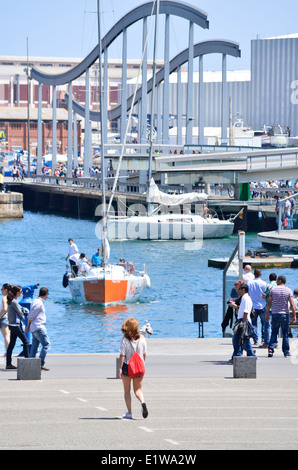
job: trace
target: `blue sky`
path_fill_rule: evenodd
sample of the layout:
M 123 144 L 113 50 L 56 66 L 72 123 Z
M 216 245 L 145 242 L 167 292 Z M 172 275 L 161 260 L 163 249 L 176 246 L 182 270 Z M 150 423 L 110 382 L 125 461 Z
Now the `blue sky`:
M 2 9 L 0 33 L 1 46 L 1 55 L 26 55 L 26 36 L 29 40 L 29 55 L 34 56 L 69 57 L 85 57 L 96 46 L 97 38 L 96 0 L 53 0 L 49 1 L 31 0 L 16 0 L 6 3 Z M 242 54 L 241 59 L 229 58 L 228 68 L 233 70 L 242 69 L 250 69 L 250 41 L 258 36 L 261 38 L 298 33 L 298 2 L 293 0 L 251 0 L 247 1 L 231 0 L 190 0 L 186 2 L 207 13 L 209 21 L 209 31 L 195 27 L 195 42 L 216 39 L 230 40 L 239 43 Z M 146 1 L 134 0 L 101 0 L 102 18 L 102 30 L 105 34 L 123 15 Z M 188 28 L 186 20 L 171 19 L 171 37 L 170 58 L 188 46 Z M 140 26 L 137 25 L 128 32 L 129 58 L 141 58 Z M 220 55 L 215 55 L 206 59 L 204 70 L 218 70 L 221 66 Z M 110 58 L 121 58 L 121 37 L 114 45 L 110 53 Z M 158 57 L 163 57 L 163 37 L 160 31 Z M 163 20 L 159 22 L 162 29 Z

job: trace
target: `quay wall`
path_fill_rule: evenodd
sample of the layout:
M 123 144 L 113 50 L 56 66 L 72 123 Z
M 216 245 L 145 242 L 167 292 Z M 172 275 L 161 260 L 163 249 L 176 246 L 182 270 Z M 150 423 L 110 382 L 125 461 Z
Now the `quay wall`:
M 19 192 L 12 192 L 8 193 L 0 192 L 0 219 L 7 218 L 23 218 L 23 194 Z
M 101 215 L 95 210 L 102 202 L 102 196 L 100 191 L 63 186 L 55 186 L 32 183 L 26 183 L 17 182 L 10 183 L 10 187 L 17 191 L 22 199 L 24 210 L 32 211 L 37 210 L 52 213 L 56 213 L 77 218 L 98 219 Z M 242 219 L 238 218 L 235 221 L 235 233 L 240 230 L 255 232 L 275 230 L 276 228 L 273 206 L 270 214 L 268 214 L 268 205 L 264 214 L 262 209 L 241 201 L 225 201 L 211 199 L 209 204 L 211 208 L 215 210 L 220 217 L 228 218 L 232 212 L 235 216 L 242 207 L 246 205 Z M 119 215 L 119 209 L 122 215 L 127 213 L 127 208 L 135 204 L 147 205 L 145 195 L 136 193 L 116 193 L 114 198 L 113 205 L 116 215 Z M 106 201 L 108 202 L 110 198 L 110 191 L 106 191 Z M 259 210 L 263 215 L 259 218 Z
M 12 186 L 18 190 L 22 194 L 24 202 L 24 210 L 36 210 L 48 212 L 64 214 L 76 218 L 87 218 L 92 219 L 101 217 L 95 210 L 102 202 L 102 196 L 100 191 L 91 190 L 80 188 L 54 186 L 31 183 L 21 184 L 23 183 L 14 183 Z M 124 208 L 133 204 L 145 204 L 145 197 L 139 194 L 121 195 L 117 194 L 114 199 L 113 206 L 116 214 L 119 206 Z M 106 202 L 108 202 L 110 197 L 110 191 L 106 192 Z

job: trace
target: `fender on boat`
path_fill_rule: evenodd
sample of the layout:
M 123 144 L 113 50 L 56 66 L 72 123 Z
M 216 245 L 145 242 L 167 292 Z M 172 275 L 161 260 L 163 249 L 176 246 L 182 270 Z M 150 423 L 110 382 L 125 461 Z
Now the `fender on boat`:
M 151 281 L 149 276 L 146 274 L 144 276 L 144 280 L 146 288 L 149 289 L 151 285 Z

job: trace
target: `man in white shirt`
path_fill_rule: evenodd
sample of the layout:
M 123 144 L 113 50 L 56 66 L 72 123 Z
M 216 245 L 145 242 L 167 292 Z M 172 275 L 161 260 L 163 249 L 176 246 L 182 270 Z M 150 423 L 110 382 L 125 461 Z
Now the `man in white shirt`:
M 247 352 L 247 356 L 251 356 L 256 357 L 255 353 L 253 352 L 249 336 L 244 334 L 244 340 L 242 340 L 243 336 L 243 329 L 251 328 L 251 321 L 252 301 L 248 293 L 248 287 L 245 283 L 238 288 L 238 292 L 241 297 L 241 300 L 238 312 L 237 323 L 236 322 L 237 328 L 233 336 L 233 346 L 234 350 L 233 352 L 232 359 L 236 356 L 241 356 L 242 354 L 241 346 Z
M 76 267 L 76 262 L 73 257 L 76 255 L 79 255 L 79 252 L 76 244 L 74 243 L 72 238 L 70 238 L 68 239 L 69 245 L 69 251 L 67 257 L 65 258 L 67 262 L 68 258 L 71 268 L 72 273 L 76 276 L 78 271 Z
M 50 341 L 47 333 L 46 326 L 46 319 L 45 308 L 44 304 L 49 294 L 49 290 L 45 287 L 41 287 L 39 292 L 39 296 L 32 302 L 28 316 L 28 324 L 26 330 L 28 334 L 29 328 L 32 335 L 32 344 L 30 349 L 30 353 L 29 357 L 35 357 L 39 346 L 41 343 L 42 347 L 40 354 L 41 364 L 41 369 L 46 371 L 50 370 L 45 366 L 45 358 L 47 353 L 50 348 Z
M 251 298 L 254 310 L 256 315 L 252 322 L 254 329 L 253 336 L 254 345 L 257 346 L 258 344 L 258 316 L 261 321 L 261 325 L 262 347 L 268 347 L 270 336 L 270 323 L 265 320 L 265 312 L 266 300 L 262 297 L 267 287 L 267 283 L 261 279 L 262 273 L 261 269 L 255 268 L 254 273 L 254 279 L 248 282 L 247 282 L 249 289 L 249 295 Z
M 291 229 L 290 219 L 291 217 L 291 203 L 289 199 L 285 201 L 284 206 L 284 229 L 289 230 Z
M 77 275 L 76 262 L 72 259 L 73 255 L 79 254 L 79 252 L 76 244 L 74 243 L 72 238 L 70 238 L 68 239 L 69 245 L 69 251 L 67 257 L 65 258 L 67 262 L 68 258 L 69 260 L 72 272 L 74 272 L 75 275 Z
M 86 276 L 91 268 L 89 264 L 89 259 L 87 258 L 86 257 L 84 253 L 80 254 L 77 264 L 78 264 L 78 268 L 79 270 L 82 275 Z

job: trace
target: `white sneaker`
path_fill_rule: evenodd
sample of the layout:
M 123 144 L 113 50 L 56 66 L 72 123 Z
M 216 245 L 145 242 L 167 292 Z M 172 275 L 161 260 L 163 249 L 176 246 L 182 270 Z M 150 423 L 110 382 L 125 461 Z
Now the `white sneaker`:
M 125 413 L 122 418 L 123 419 L 132 419 L 132 414 L 126 413 Z

